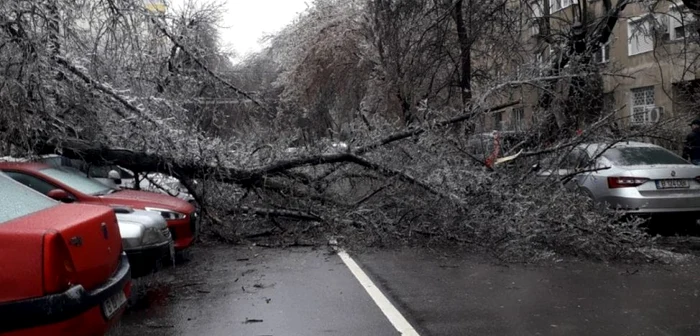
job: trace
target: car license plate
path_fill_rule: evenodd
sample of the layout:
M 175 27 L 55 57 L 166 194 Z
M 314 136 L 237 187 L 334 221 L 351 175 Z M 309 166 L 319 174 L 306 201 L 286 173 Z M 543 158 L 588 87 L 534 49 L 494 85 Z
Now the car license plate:
M 658 180 L 656 181 L 656 185 L 657 189 L 678 189 L 689 188 L 689 184 L 688 180 L 680 179 L 667 179 L 663 180 Z
M 126 304 L 127 300 L 125 293 L 121 290 L 120 292 L 104 301 L 102 304 L 104 316 L 108 319 L 112 318 L 116 312 L 120 309 Z

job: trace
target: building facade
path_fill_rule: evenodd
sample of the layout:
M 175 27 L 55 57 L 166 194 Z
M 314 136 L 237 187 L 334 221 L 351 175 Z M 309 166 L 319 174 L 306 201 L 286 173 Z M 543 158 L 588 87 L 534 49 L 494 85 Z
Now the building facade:
M 688 115 L 690 119 L 698 107 L 698 79 L 700 52 L 695 16 L 679 1 L 663 1 L 653 1 L 635 1 L 628 4 L 620 14 L 608 41 L 592 54 L 592 64 L 599 68 L 603 79 L 603 94 L 600 102 L 606 109 L 616 111 L 619 123 L 626 126 L 645 125 L 661 121 L 675 115 Z M 510 80 L 535 80 L 539 77 L 547 75 L 549 68 L 565 50 L 557 46 L 557 36 L 569 35 L 574 24 L 583 21 L 584 26 L 591 27 L 608 18 L 602 0 L 535 0 L 530 2 L 513 1 L 513 6 L 520 6 L 524 15 L 521 36 L 523 44 L 530 46 L 529 72 L 523 76 L 518 76 L 524 65 L 513 66 L 514 75 Z M 498 105 L 508 105 L 508 107 L 492 112 L 483 120 L 484 130 L 525 130 L 537 119 L 539 90 L 534 85 L 515 85 L 499 96 Z

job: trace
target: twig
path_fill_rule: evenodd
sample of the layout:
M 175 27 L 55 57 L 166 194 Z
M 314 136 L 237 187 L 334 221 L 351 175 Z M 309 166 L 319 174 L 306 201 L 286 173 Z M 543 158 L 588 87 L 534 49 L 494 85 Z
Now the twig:
M 169 40 L 189 57 L 208 74 L 216 80 L 236 93 L 251 101 L 265 112 L 270 113 L 270 111 L 259 102 L 246 92 L 238 88 L 222 78 L 208 67 L 186 47 L 180 42 L 180 39 L 175 38 L 167 29 L 160 24 L 156 18 L 151 17 L 151 20 L 156 26 Z
M 561 177 L 560 180 L 563 183 L 565 183 L 572 179 L 574 176 L 585 173 L 602 171 L 603 170 L 607 170 L 611 168 L 612 167 L 602 167 L 598 168 L 594 168 L 579 170 L 577 170 L 572 173 L 567 174 Z
M 428 128 L 414 128 L 407 130 L 398 132 L 390 135 L 378 141 L 371 144 L 359 147 L 351 152 L 355 155 L 363 155 L 379 147 L 407 138 L 420 135 L 428 131 Z M 434 127 L 442 127 L 461 122 L 468 121 L 477 114 L 478 110 L 473 110 L 466 113 L 461 114 L 453 118 L 436 122 L 431 125 Z M 486 112 L 499 110 L 505 108 L 518 104 L 520 102 L 517 101 L 489 108 L 485 110 Z
M 283 209 L 271 209 L 255 207 L 241 206 L 229 211 L 229 215 L 236 212 L 242 212 L 254 214 L 262 216 L 282 217 L 298 219 L 303 220 L 323 222 L 325 220 L 317 215 L 300 211 Z
M 349 161 L 350 161 L 364 167 L 372 169 L 378 171 L 384 175 L 395 176 L 404 181 L 418 186 L 432 194 L 446 198 L 450 198 L 448 196 L 434 189 L 428 185 L 404 173 L 381 165 L 370 161 L 360 157 L 356 155 L 349 155 Z
M 274 229 L 270 229 L 262 232 L 253 234 L 245 235 L 244 238 L 249 239 L 251 239 L 263 237 L 267 237 L 272 236 L 275 230 Z
M 255 323 L 261 323 L 264 321 L 261 319 L 252 319 L 246 318 L 245 322 L 244 323 L 244 324 Z
M 387 183 L 371 193 L 364 197 L 360 200 L 355 203 L 354 206 L 358 206 L 367 201 L 373 197 L 377 194 L 385 189 L 389 186 L 393 184 L 389 183 Z

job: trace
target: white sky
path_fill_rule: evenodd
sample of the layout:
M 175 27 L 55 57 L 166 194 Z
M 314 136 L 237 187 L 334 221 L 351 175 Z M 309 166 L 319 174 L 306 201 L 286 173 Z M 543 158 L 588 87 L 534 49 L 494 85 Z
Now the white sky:
M 238 61 L 249 53 L 259 51 L 264 47 L 259 42 L 264 35 L 277 32 L 292 21 L 307 8 L 307 2 L 311 4 L 312 0 L 194 0 L 198 3 L 206 3 L 220 1 L 225 3 L 226 11 L 223 15 L 220 34 L 220 41 L 225 50 L 235 50 L 238 56 L 234 61 Z M 170 0 L 169 2 L 176 8 L 186 0 Z

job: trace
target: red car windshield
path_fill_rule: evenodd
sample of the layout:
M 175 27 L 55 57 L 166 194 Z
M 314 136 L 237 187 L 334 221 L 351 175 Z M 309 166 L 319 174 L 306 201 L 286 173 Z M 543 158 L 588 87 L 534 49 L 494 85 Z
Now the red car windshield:
M 114 191 L 113 189 L 99 182 L 81 175 L 74 171 L 67 169 L 53 167 L 55 168 L 46 168 L 41 170 L 41 173 L 56 180 L 81 193 L 89 195 L 103 195 L 108 194 Z
M 4 174 L 0 173 L 0 205 L 0 223 L 2 223 L 36 212 L 52 207 L 59 203 L 15 181 L 11 178 Z

